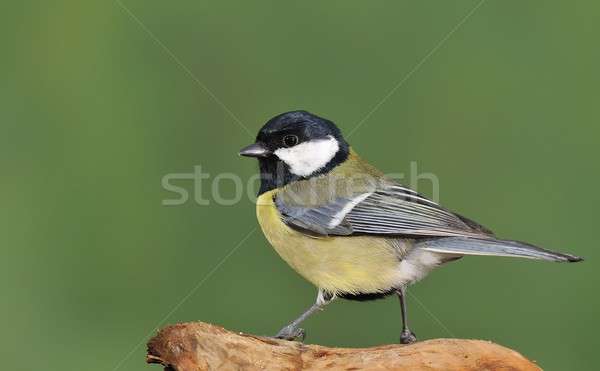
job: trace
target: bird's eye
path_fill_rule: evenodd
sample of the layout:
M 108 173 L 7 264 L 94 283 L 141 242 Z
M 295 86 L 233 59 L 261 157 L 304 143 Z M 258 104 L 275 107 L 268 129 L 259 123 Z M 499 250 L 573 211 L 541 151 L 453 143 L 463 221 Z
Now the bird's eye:
M 283 139 L 283 144 L 287 147 L 292 147 L 298 144 L 299 139 L 298 136 L 294 135 L 285 135 Z

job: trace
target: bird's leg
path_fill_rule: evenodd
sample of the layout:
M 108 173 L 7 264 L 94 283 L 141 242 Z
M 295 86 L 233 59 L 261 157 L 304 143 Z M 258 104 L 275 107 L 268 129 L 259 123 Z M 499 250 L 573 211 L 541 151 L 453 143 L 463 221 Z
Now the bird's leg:
M 319 310 L 322 310 L 324 306 L 333 300 L 335 296 L 325 292 L 319 289 L 316 302 L 312 306 L 296 319 L 286 326 L 279 331 L 275 337 L 281 339 L 289 340 L 293 340 L 300 339 L 300 342 L 304 340 L 306 334 L 303 328 L 299 328 L 299 325 L 310 316 Z
M 402 287 L 396 291 L 400 301 L 402 322 L 402 329 L 400 337 L 400 344 L 409 344 L 417 341 L 415 334 L 409 329 L 408 325 L 406 309 L 406 300 L 405 302 L 406 288 Z

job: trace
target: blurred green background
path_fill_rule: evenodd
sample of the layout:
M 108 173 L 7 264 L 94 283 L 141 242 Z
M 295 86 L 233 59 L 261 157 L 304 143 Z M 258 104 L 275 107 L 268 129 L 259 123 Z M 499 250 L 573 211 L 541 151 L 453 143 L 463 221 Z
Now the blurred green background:
M 597 221 L 599 170 L 599 4 L 588 1 L 486 1 L 449 36 L 479 1 L 255 1 L 157 1 L 123 0 L 124 7 L 114 1 L 8 1 L 1 5 L 0 163 L 3 175 L 0 184 L 1 302 L 0 311 L 2 361 L 6 369 L 53 369 L 144 370 L 145 342 L 158 327 L 175 322 L 201 320 L 256 334 L 272 334 L 312 303 L 316 291 L 278 257 L 258 230 L 239 244 L 257 225 L 253 204 L 247 197 L 233 206 L 200 206 L 191 200 L 181 206 L 162 206 L 162 200 L 174 197 L 160 185 L 166 173 L 191 173 L 197 164 L 213 177 L 224 172 L 239 174 L 245 181 L 256 173 L 256 163 L 236 156 L 268 118 L 280 112 L 302 108 L 332 119 L 348 134 L 395 87 L 410 75 L 349 139 L 358 152 L 386 172 L 409 172 L 411 161 L 417 161 L 419 170 L 439 177 L 441 203 L 494 229 L 498 234 L 585 256 L 582 264 L 557 264 L 475 256 L 443 267 L 410 289 L 410 322 L 420 339 L 447 337 L 488 339 L 516 349 L 549 370 L 595 370 L 599 323 Z M 400 312 L 396 298 L 366 303 L 338 301 L 305 324 L 309 342 L 340 346 L 367 346 L 398 341 Z M 222 197 L 233 195 L 232 183 L 223 181 Z M 210 200 L 210 179 L 201 192 Z M 192 192 L 192 181 L 176 183 Z

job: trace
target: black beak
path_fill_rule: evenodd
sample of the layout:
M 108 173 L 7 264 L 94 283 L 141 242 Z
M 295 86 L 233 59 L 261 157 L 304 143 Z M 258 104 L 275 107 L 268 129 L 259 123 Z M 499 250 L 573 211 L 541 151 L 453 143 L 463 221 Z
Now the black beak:
M 266 148 L 263 144 L 259 143 L 254 143 L 240 150 L 239 155 L 242 156 L 249 157 L 262 158 L 267 157 L 272 154 L 270 150 Z

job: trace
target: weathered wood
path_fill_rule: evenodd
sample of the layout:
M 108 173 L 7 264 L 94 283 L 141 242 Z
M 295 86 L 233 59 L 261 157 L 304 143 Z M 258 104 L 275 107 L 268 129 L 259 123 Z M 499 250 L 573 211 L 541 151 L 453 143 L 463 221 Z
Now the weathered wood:
M 331 348 L 231 332 L 219 326 L 198 322 L 178 324 L 164 328 L 148 343 L 147 362 L 161 364 L 168 370 L 184 371 L 199 370 L 409 370 L 413 371 L 426 370 L 500 370 L 504 371 L 521 370 L 541 370 L 538 366 L 517 352 L 488 341 L 475 340 L 443 339 L 428 340 L 409 345 L 387 345 L 368 348 Z

